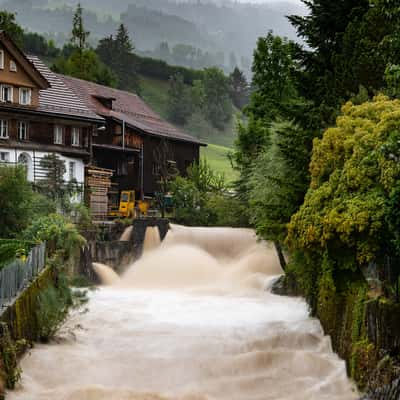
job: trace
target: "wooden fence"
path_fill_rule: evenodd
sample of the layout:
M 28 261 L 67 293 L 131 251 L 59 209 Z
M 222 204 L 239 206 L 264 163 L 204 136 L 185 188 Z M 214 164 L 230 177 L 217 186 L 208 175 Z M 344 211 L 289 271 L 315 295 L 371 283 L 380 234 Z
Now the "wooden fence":
M 46 246 L 44 242 L 31 250 L 26 260 L 27 261 L 16 260 L 0 270 L 0 307 L 7 307 L 13 299 L 17 297 L 37 276 L 42 271 L 46 264 Z

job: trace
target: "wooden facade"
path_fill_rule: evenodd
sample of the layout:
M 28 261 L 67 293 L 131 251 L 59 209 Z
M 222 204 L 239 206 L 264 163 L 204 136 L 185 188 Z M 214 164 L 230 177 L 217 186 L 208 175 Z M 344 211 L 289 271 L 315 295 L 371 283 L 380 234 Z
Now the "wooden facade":
M 153 196 L 158 189 L 157 178 L 157 150 L 161 145 L 167 149 L 167 160 L 176 166 L 181 175 L 185 175 L 188 165 L 199 160 L 199 148 L 203 143 L 168 123 L 155 113 L 135 94 L 56 74 L 50 71 L 38 57 L 24 55 L 5 33 L 0 32 L 0 162 L 23 163 L 27 170 L 28 179 L 33 182 L 43 179 L 48 172 L 43 170 L 41 160 L 49 154 L 57 154 L 66 164 L 65 181 L 75 180 L 89 190 L 86 196 L 94 214 L 105 219 L 107 209 L 106 198 L 110 191 L 118 193 L 124 190 L 134 190 L 137 197 Z
M 48 167 L 41 161 L 48 155 L 55 154 L 65 163 L 66 171 L 64 177 L 66 183 L 73 181 L 83 187 L 84 181 L 84 167 L 86 163 L 90 162 L 92 134 L 94 127 L 103 122 L 103 119 L 85 107 L 81 101 L 70 91 L 61 82 L 41 61 L 36 58 L 30 59 L 21 52 L 4 32 L 0 32 L 0 163 L 23 164 L 26 168 L 28 180 L 34 183 L 46 178 L 49 172 Z
M 188 166 L 199 159 L 199 149 L 202 143 L 195 138 L 181 131 L 164 120 L 146 105 L 137 95 L 69 77 L 61 76 L 65 84 L 81 98 L 85 100 L 85 104 L 106 120 L 102 129 L 98 130 L 93 137 L 92 153 L 94 166 L 114 170 L 112 181 L 117 190 L 134 190 L 141 197 L 153 197 L 158 190 L 157 165 L 157 149 L 161 146 L 166 147 L 168 154 L 167 158 L 175 165 L 181 175 L 185 175 Z

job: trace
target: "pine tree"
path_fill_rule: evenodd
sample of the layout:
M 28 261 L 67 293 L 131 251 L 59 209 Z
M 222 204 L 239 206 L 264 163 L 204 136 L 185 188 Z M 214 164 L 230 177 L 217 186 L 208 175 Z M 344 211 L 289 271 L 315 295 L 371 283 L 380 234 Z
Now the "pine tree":
M 236 67 L 235 67 L 233 71 L 230 75 L 231 94 L 232 102 L 237 108 L 242 109 L 246 105 L 248 101 L 249 91 L 249 86 L 247 82 L 246 78 L 243 72 Z
M 117 31 L 116 40 L 115 38 L 116 43 L 116 47 L 121 54 L 122 55 L 124 55 L 132 53 L 134 49 L 134 46 L 129 36 L 129 33 L 127 29 L 124 24 L 120 24 L 120 25 Z
M 77 46 L 81 53 L 87 46 L 87 40 L 91 32 L 85 30 L 83 20 L 83 9 L 80 3 L 78 3 L 76 10 L 73 17 L 73 25 L 72 32 L 71 43 Z

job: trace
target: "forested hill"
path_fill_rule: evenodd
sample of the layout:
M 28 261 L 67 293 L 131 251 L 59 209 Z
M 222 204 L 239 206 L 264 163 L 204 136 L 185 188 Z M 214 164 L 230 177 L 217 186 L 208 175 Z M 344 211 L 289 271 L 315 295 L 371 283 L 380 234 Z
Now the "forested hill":
M 229 72 L 234 65 L 246 71 L 250 70 L 251 58 L 258 37 L 263 36 L 270 30 L 280 35 L 295 39 L 297 35 L 285 16 L 292 14 L 304 14 L 304 8 L 288 3 L 249 4 L 226 1 L 197 1 L 149 0 L 82 0 L 81 3 L 85 10 L 85 25 L 91 33 L 92 46 L 95 46 L 98 39 L 113 33 L 121 21 L 126 25 L 134 41 L 136 50 L 150 56 L 161 58 L 170 63 L 196 68 L 202 68 L 217 65 Z M 59 47 L 69 40 L 70 23 L 78 0 L 0 0 L 1 9 L 17 13 L 17 21 L 30 31 L 44 34 L 55 39 Z

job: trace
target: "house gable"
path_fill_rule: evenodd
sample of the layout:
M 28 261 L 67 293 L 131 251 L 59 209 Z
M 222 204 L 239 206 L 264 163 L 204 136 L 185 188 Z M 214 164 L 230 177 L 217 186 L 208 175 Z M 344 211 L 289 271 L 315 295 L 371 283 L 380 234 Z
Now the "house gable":
M 10 86 L 12 89 L 8 99 L 5 99 L 6 96 L 0 91 L 0 100 L 17 105 L 22 105 L 35 107 L 39 107 L 39 90 L 45 89 L 50 87 L 49 83 L 4 32 L 0 32 L 0 84 L 4 86 Z M 30 101 L 20 101 L 20 91 L 28 89 L 28 94 L 24 97 Z

